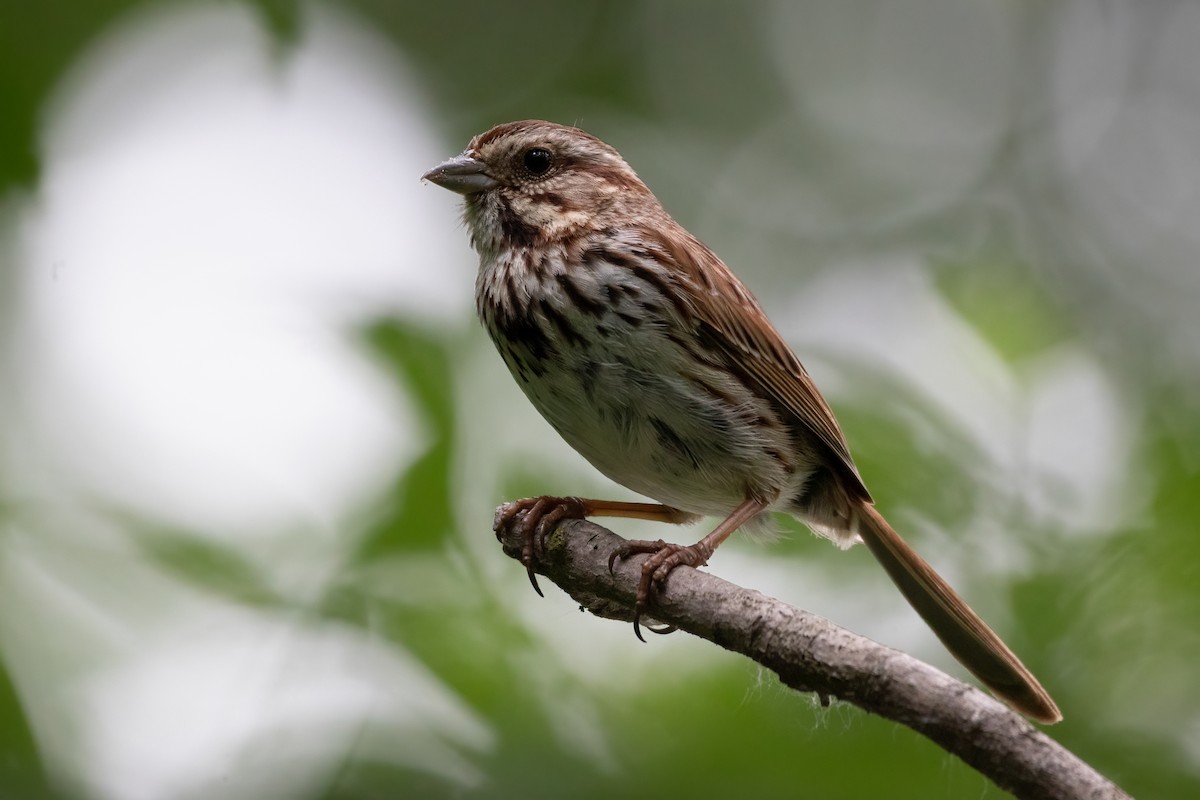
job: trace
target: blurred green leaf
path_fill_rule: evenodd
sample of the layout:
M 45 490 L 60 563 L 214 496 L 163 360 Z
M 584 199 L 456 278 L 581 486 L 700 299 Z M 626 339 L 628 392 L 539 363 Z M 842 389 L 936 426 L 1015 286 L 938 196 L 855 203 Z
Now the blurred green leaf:
M 355 557 L 360 561 L 369 560 L 396 551 L 429 547 L 442 541 L 453 528 L 451 476 L 451 455 L 455 429 L 455 406 L 453 397 L 452 344 L 443 338 L 400 320 L 389 320 L 373 326 L 363 333 L 366 341 L 400 379 L 415 401 L 425 434 L 431 439 L 429 447 L 399 478 L 381 507 L 376 509 Z
M 1027 270 L 1014 263 L 1000 259 L 990 262 L 986 258 L 969 264 L 946 262 L 935 264 L 934 275 L 939 289 L 954 308 L 1010 363 L 1038 354 L 1064 340 L 1068 333 L 1060 310 L 1056 309 L 1051 300 L 1029 280 Z
M 261 569 L 235 548 L 205 535 L 160 527 L 152 527 L 143 522 L 131 520 L 126 526 L 131 540 L 144 557 L 181 581 L 211 592 L 235 602 L 260 606 L 279 606 L 284 601 L 270 586 Z
M 295 0 L 244 0 L 259 13 L 266 27 L 271 33 L 278 48 L 284 50 L 292 46 L 300 39 L 303 19 L 299 5 Z
M 40 800 L 55 797 L 47 781 L 42 762 L 18 696 L 4 663 L 0 660 L 0 797 L 28 800 Z
M 85 3 L 57 0 L 28 4 L 10 1 L 0 3 L 0 98 L 4 109 L 0 116 L 0 187 L 32 184 L 39 174 L 37 140 L 43 103 L 79 54 L 101 30 L 132 7 L 140 4 L 140 0 L 95 0 Z

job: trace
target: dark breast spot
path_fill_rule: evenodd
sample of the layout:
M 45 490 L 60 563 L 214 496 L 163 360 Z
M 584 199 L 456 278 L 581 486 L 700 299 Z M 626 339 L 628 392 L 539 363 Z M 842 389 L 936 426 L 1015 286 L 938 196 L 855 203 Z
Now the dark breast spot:
M 652 417 L 648 420 L 655 431 L 656 437 L 660 445 L 666 450 L 677 456 L 688 460 L 694 468 L 699 466 L 699 461 L 692 449 L 673 427 L 657 417 Z
M 495 319 L 493 335 L 501 349 L 514 354 L 527 353 L 536 361 L 546 360 L 555 351 L 554 344 L 546 332 L 531 317 L 521 314 L 499 315 Z
M 732 413 L 742 405 L 742 401 L 731 392 L 719 387 L 714 383 L 698 377 L 691 377 L 691 383 L 700 393 L 714 401 L 720 406 Z
M 634 262 L 632 257 L 613 248 L 602 245 L 593 245 L 583 251 L 581 259 L 585 264 L 607 263 L 626 269 L 631 268 Z
M 506 343 L 497 342 L 497 348 L 510 371 L 521 385 L 530 383 L 533 377 L 541 377 L 545 371 L 540 365 L 530 365 L 520 351 L 516 351 Z
M 583 392 L 586 397 L 591 397 L 595 395 L 596 391 L 596 384 L 599 368 L 595 361 L 588 357 L 584 357 L 574 361 L 576 374 Z
M 581 312 L 595 316 L 599 316 L 605 311 L 605 305 L 596 298 L 589 296 L 585 290 L 573 279 L 569 273 L 560 273 L 556 277 L 558 283 L 571 303 Z
M 571 324 L 569 319 L 558 309 L 544 299 L 538 301 L 537 306 L 539 314 L 553 329 L 558 338 L 565 343 L 577 347 L 583 346 L 586 342 L 585 337 Z
M 691 312 L 686 297 L 666 273 L 653 268 L 641 263 L 635 262 L 630 270 L 636 278 L 648 287 L 649 292 L 645 293 L 643 303 L 651 303 L 651 298 L 669 303 L 673 306 L 678 316 L 683 317 L 689 316 Z

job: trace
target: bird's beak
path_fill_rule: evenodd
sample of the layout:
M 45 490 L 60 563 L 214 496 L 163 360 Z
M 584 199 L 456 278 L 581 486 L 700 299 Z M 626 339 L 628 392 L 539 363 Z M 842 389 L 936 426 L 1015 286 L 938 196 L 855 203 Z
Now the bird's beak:
M 485 191 L 498 185 L 497 181 L 486 173 L 486 164 L 472 157 L 468 151 L 437 166 L 425 173 L 421 178 L 442 187 L 463 195 L 467 195 Z

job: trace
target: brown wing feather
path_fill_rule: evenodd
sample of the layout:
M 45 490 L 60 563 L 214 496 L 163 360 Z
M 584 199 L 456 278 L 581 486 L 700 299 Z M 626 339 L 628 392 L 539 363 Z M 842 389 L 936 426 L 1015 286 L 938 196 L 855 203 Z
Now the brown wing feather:
M 743 374 L 779 405 L 798 424 L 814 434 L 839 461 L 839 472 L 846 480 L 845 488 L 851 496 L 868 502 L 872 500 L 858 472 L 836 418 L 798 358 L 771 323 L 753 295 L 715 254 L 680 227 L 665 236 L 657 232 L 653 235 L 681 272 L 680 288 L 690 295 L 691 304 L 702 323 L 700 333 L 709 343 L 725 353 L 730 365 Z

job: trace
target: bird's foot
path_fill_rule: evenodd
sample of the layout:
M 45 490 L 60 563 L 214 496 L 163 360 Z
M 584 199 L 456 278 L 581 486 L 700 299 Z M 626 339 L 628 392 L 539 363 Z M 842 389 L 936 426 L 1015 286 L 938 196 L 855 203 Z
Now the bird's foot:
M 702 542 L 687 546 L 665 542 L 661 539 L 653 541 L 643 540 L 630 540 L 616 548 L 609 556 L 609 569 L 611 574 L 616 562 L 637 554 L 649 553 L 650 557 L 643 563 L 636 597 L 633 624 L 636 637 L 644 642 L 641 632 L 640 620 L 643 613 L 652 602 L 671 572 L 679 566 L 697 567 L 706 565 L 713 550 Z M 658 628 L 645 626 L 654 633 L 667 634 L 677 629 L 674 625 L 668 625 Z
M 493 528 L 498 540 L 502 540 L 502 534 L 508 529 L 519 535 L 522 541 L 520 560 L 525 565 L 530 582 L 539 596 L 544 596 L 538 584 L 534 569 L 536 558 L 543 556 L 546 538 L 558 523 L 565 519 L 582 519 L 587 516 L 584 500 L 574 497 L 541 496 L 521 499 L 505 503 L 497 508 L 494 520 Z

